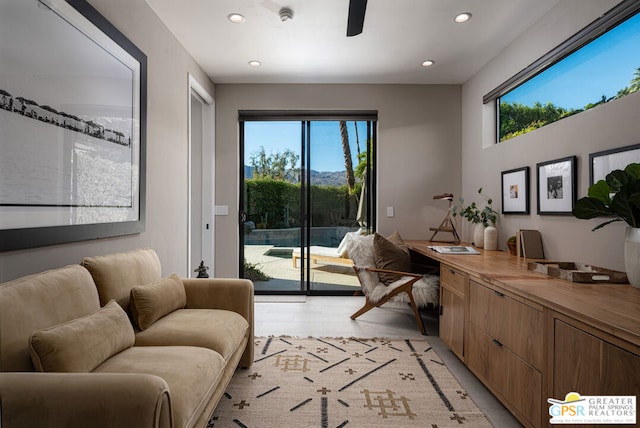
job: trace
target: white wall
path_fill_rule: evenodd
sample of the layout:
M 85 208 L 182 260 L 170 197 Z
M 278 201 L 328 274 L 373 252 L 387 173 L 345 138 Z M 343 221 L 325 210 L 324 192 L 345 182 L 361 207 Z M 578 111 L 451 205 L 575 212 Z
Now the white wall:
M 229 215 L 216 217 L 216 277 L 238 275 L 238 184 L 239 177 L 238 110 L 284 109 L 299 110 L 379 110 L 378 135 L 377 196 L 378 200 L 378 231 L 388 235 L 397 229 L 404 238 L 425 239 L 430 236 L 429 227 L 439 225 L 445 214 L 446 202 L 432 200 L 433 195 L 445 192 L 459 193 L 461 156 L 460 147 L 460 108 L 461 88 L 456 86 L 393 85 L 216 85 L 216 205 L 229 205 Z M 395 217 L 386 218 L 386 206 L 395 206 Z
M 192 74 L 210 93 L 214 93 L 213 85 L 203 72 L 143 0 L 89 0 L 91 4 L 146 54 L 148 59 L 148 78 L 147 169 L 146 232 L 136 235 L 27 250 L 0 253 L 0 282 L 47 269 L 80 262 L 83 256 L 104 254 L 150 246 L 158 252 L 165 273 L 175 272 L 181 275 L 186 275 L 187 239 L 187 176 L 188 112 L 189 95 L 188 86 L 188 73 Z
M 502 216 L 499 225 L 501 246 L 505 246 L 504 241 L 519 228 L 539 229 L 542 234 L 546 257 L 561 261 L 577 261 L 615 269 L 624 269 L 623 252 L 624 224 L 618 223 L 595 232 L 589 230 L 599 222 L 579 220 L 571 216 L 541 216 L 536 214 L 536 163 L 574 155 L 578 156 L 578 197 L 586 196 L 589 182 L 588 153 L 639 143 L 640 129 L 640 93 L 636 93 L 499 144 L 492 144 L 493 122 L 489 119 L 493 107 L 482 105 L 482 96 L 594 20 L 616 4 L 618 0 L 563 0 L 534 26 L 526 31 L 462 87 L 462 193 L 467 200 L 475 199 L 477 188 L 483 186 L 486 192 L 498 202 L 495 206 L 500 209 L 500 187 L 501 171 L 526 166 L 530 167 L 531 178 L 530 197 L 531 214 L 527 216 L 513 215 Z

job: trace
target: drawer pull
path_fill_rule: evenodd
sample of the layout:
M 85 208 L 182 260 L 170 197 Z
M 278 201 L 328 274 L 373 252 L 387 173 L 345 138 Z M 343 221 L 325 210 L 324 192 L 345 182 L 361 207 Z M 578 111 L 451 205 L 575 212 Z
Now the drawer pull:
M 499 341 L 496 339 L 492 339 L 492 341 L 495 345 L 499 347 L 503 347 L 503 344 Z
M 500 292 L 496 291 L 494 291 L 494 294 L 500 297 L 504 297 L 504 294 Z

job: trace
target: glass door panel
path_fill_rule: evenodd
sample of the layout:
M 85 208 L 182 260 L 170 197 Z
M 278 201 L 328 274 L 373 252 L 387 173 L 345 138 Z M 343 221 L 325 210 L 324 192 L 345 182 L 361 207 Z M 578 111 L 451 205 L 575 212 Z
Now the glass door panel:
M 302 264 L 293 257 L 299 255 L 302 247 L 302 215 L 301 170 L 303 129 L 300 121 L 248 121 L 241 124 L 244 142 L 243 209 L 241 221 L 241 238 L 244 262 L 242 268 L 243 276 L 253 280 L 256 292 L 295 294 L 305 292 Z
M 359 204 L 362 196 L 364 172 L 367 169 L 358 163 L 362 160 L 366 161 L 367 139 L 367 121 L 311 121 L 308 125 L 309 144 L 308 157 L 309 208 L 308 227 L 309 256 L 307 266 L 310 292 L 356 292 L 360 286 L 349 260 L 345 258 L 340 244 L 347 233 L 357 233 L 359 229 L 367 227 L 363 208 L 366 204 Z

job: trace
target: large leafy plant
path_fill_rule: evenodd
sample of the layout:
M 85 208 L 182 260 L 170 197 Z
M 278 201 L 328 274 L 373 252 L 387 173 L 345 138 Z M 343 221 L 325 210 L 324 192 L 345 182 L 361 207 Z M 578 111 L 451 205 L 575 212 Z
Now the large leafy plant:
M 454 217 L 459 214 L 462 217 L 475 224 L 482 223 L 485 227 L 489 225 L 490 221 L 494 226 L 496 222 L 498 214 L 492 207 L 492 200 L 482 193 L 482 187 L 477 191 L 486 201 L 486 205 L 482 208 L 473 201 L 470 205 L 464 206 L 464 200 L 461 196 L 459 199 L 459 206 L 452 207 L 452 212 Z
M 577 200 L 573 212 L 574 216 L 581 219 L 592 219 L 598 217 L 612 217 L 606 221 L 596 226 L 591 230 L 596 230 L 616 221 L 624 221 L 630 226 L 635 228 L 640 227 L 640 163 L 631 163 L 623 170 L 614 170 L 606 176 L 606 180 L 600 180 L 588 188 L 588 196 Z

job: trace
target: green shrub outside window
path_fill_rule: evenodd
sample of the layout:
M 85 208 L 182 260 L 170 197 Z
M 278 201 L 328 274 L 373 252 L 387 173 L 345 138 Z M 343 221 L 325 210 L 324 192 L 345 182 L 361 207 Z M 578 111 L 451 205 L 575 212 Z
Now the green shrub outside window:
M 498 105 L 498 141 L 502 142 L 570 116 L 628 95 L 640 89 L 640 14 L 636 10 L 634 15 L 625 18 L 610 29 L 562 58 L 512 89 L 496 97 Z

